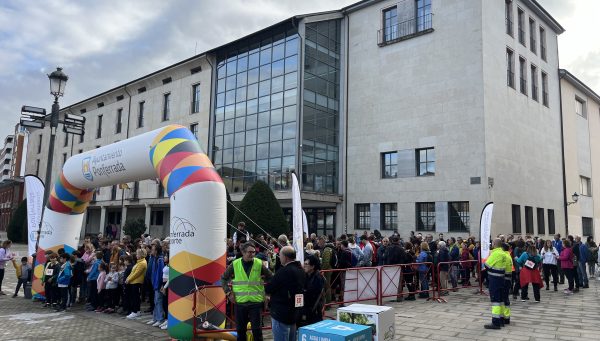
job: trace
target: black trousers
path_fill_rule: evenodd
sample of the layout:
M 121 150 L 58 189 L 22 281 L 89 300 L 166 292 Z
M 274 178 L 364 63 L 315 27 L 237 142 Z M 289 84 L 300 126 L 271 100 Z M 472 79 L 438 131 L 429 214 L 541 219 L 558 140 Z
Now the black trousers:
M 576 269 L 574 268 L 563 268 L 563 271 L 568 281 L 568 287 L 570 291 L 573 291 L 575 283 L 576 271 Z
M 61 299 L 60 308 L 64 310 L 67 306 L 68 297 L 69 293 L 69 287 L 59 287 L 58 290 L 60 291 L 60 295 Z
M 533 291 L 535 300 L 538 301 L 540 300 L 540 285 L 536 283 L 532 283 Z M 524 299 L 528 298 L 528 284 L 527 284 L 521 288 L 521 298 Z
M 237 341 L 246 341 L 246 337 L 247 325 L 250 321 L 252 329 L 253 337 L 255 341 L 262 341 L 263 339 L 262 331 L 261 326 L 261 312 L 263 307 L 263 303 L 246 303 L 242 304 L 235 304 L 235 314 L 237 337 Z
M 14 295 L 17 295 L 22 285 L 24 287 L 27 282 L 28 282 L 27 279 L 18 279 L 18 282 L 15 291 Z
M 132 288 L 131 290 L 132 285 L 126 283 L 123 287 L 122 303 L 122 307 L 124 311 L 129 313 L 132 311 L 131 308 L 131 296 Z
M 88 291 L 88 300 L 91 306 L 95 309 L 97 309 L 99 304 L 98 294 L 97 287 L 97 281 L 95 280 L 90 280 L 92 281 L 88 281 L 88 287 L 87 285 Z
M 552 275 L 552 282 L 554 285 L 554 287 L 556 287 L 558 282 L 558 270 L 556 265 L 550 264 L 543 264 L 543 270 L 544 280 L 546 284 L 547 287 L 549 287 L 550 275 Z
M 131 290 L 130 295 L 131 301 L 131 305 L 130 307 L 132 312 L 140 312 L 141 298 L 141 292 L 142 284 L 132 284 L 131 286 L 130 284 Z
M 2 291 L 2 284 L 5 272 L 5 269 L 0 269 L 0 291 Z

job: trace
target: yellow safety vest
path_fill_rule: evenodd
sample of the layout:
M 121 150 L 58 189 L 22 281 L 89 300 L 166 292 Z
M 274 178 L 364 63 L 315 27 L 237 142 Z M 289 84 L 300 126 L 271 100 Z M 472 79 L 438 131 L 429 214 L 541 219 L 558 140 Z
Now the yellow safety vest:
M 236 303 L 257 303 L 264 302 L 265 293 L 264 292 L 264 286 L 261 278 L 262 262 L 259 258 L 254 258 L 254 262 L 249 277 L 247 275 L 242 263 L 242 259 L 240 258 L 233 261 L 234 277 L 232 284 L 232 290 L 235 296 Z

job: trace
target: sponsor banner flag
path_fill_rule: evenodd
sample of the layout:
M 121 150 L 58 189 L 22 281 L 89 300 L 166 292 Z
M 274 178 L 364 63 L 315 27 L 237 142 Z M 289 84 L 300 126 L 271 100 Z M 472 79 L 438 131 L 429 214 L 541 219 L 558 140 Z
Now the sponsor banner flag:
M 44 184 L 37 176 L 31 175 L 25 175 L 25 187 L 27 203 L 28 239 L 28 257 L 32 256 L 36 251 L 36 246 L 38 231 L 42 213 L 43 206 Z
M 491 235 L 491 224 L 492 220 L 493 206 L 494 206 L 492 202 L 487 203 L 482 211 L 480 223 L 480 232 L 481 250 L 480 255 L 481 259 L 487 259 L 489 255 L 490 251 L 490 243 L 489 243 Z
M 299 187 L 297 178 L 295 174 L 296 173 L 292 173 L 292 204 L 293 226 L 293 245 L 296 251 L 296 259 L 302 263 L 300 264 L 304 264 L 303 237 L 303 215 L 301 205 L 301 199 Z

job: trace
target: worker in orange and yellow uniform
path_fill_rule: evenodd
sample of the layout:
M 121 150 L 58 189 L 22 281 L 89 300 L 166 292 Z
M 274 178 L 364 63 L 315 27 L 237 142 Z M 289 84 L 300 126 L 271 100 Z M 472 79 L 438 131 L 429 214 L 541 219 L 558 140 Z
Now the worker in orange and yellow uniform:
M 514 267 L 509 244 L 502 242 L 502 248 L 505 254 L 505 269 L 503 294 L 504 306 L 502 315 L 503 325 L 507 325 L 510 324 L 511 309 L 510 306 L 510 293 L 512 286 L 512 274 L 514 271 Z
M 508 264 L 505 251 L 502 248 L 502 241 L 498 238 L 493 240 L 491 252 L 484 265 L 487 271 L 489 287 L 489 291 L 492 307 L 492 323 L 484 325 L 484 329 L 499 329 L 503 326 L 504 302 L 504 298 L 505 276 L 507 264 Z

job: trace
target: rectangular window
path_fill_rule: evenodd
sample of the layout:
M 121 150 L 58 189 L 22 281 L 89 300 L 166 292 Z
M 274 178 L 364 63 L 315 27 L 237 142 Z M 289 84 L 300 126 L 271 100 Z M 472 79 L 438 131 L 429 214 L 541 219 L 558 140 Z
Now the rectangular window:
M 190 130 L 196 139 L 198 139 L 198 124 L 196 123 L 190 125 Z
M 418 231 L 435 231 L 436 215 L 434 202 L 423 202 L 421 203 L 415 203 L 416 229 Z
M 84 134 L 80 134 L 82 135 L 79 135 L 79 143 L 83 143 L 84 141 Z
M 531 18 L 529 18 L 529 24 L 530 44 L 530 50 L 535 54 L 537 53 L 536 48 L 537 45 L 536 40 L 536 35 L 537 33 L 535 20 Z
M 370 204 L 355 204 L 355 229 L 364 230 L 368 230 L 371 228 L 370 215 Z
M 580 194 L 584 196 L 592 196 L 592 190 L 591 183 L 591 179 L 587 177 L 581 176 L 580 177 Z
M 552 209 L 548 209 L 548 232 L 550 235 L 554 235 L 556 233 L 555 228 L 555 221 L 554 210 Z
M 590 236 L 594 236 L 593 229 L 593 219 L 589 217 L 582 217 L 582 235 L 585 237 Z
M 548 77 L 546 73 L 542 71 L 541 73 L 542 83 L 542 104 L 548 107 L 549 106 L 548 89 Z
M 586 106 L 584 101 L 578 98 L 577 97 L 575 102 L 576 104 L 575 108 L 576 114 L 584 118 L 587 118 L 585 110 L 587 108 L 585 108 Z
M 417 32 L 421 32 L 432 27 L 431 8 L 431 0 L 416 0 L 416 16 Z
M 143 101 L 141 102 L 139 102 L 138 113 L 137 128 L 140 128 L 144 126 L 144 106 L 145 102 Z
M 519 7 L 517 8 L 518 14 L 518 30 L 519 42 L 524 46 L 526 45 L 525 36 L 525 29 L 524 25 L 525 25 L 524 19 L 525 19 L 524 11 L 520 8 Z
M 116 200 L 117 192 L 117 185 L 113 185 L 111 188 L 111 200 Z
M 506 29 L 506 33 L 512 37 L 513 35 L 513 13 L 512 0 L 505 0 L 505 15 Z
M 470 227 L 470 221 L 469 202 L 448 202 L 448 232 L 468 232 Z
M 506 52 L 507 66 L 507 85 L 510 87 L 515 88 L 515 74 L 514 55 L 513 51 L 507 48 Z
M 540 44 L 540 53 L 542 60 L 546 61 L 546 37 L 544 28 L 540 26 L 539 28 Z
M 138 199 L 139 197 L 139 181 L 135 181 L 134 183 L 132 197 L 134 199 Z
M 169 120 L 170 112 L 170 93 L 167 93 L 163 95 L 163 106 L 162 121 L 166 121 Z
M 384 41 L 386 42 L 394 40 L 398 38 L 398 21 L 397 6 L 396 6 L 383 10 L 383 21 L 384 37 Z
M 79 154 L 83 153 L 83 149 L 79 149 L 78 151 L 78 155 Z
M 523 94 L 527 96 L 527 72 L 526 61 L 523 57 L 519 57 L 520 77 L 520 92 Z
M 531 95 L 533 100 L 538 101 L 538 83 L 537 68 L 536 66 L 532 64 L 530 68 L 531 68 L 531 89 L 532 93 Z
M 66 162 L 67 158 L 67 153 L 63 153 L 63 158 L 62 163 L 63 167 Z
M 534 233 L 533 220 L 533 211 L 532 207 L 528 206 L 525 206 L 525 212 L 526 234 L 532 235 Z
M 39 176 L 40 161 L 38 158 L 36 161 L 36 170 L 35 172 L 36 176 Z
M 383 203 L 380 205 L 381 211 L 381 230 L 397 230 L 397 203 Z
M 42 143 L 42 135 L 41 133 L 38 137 L 38 143 L 37 154 L 40 154 L 41 153 Z
M 431 176 L 435 175 L 435 160 L 436 160 L 434 148 L 427 148 L 423 149 L 416 149 L 416 160 L 417 176 Z
M 512 232 L 515 233 L 521 233 L 521 216 L 520 205 L 514 205 L 513 203 L 512 208 Z
M 162 211 L 152 211 L 151 214 L 151 220 L 150 224 L 152 225 L 159 226 L 163 225 L 164 217 L 164 211 L 160 210 Z
M 161 181 L 159 181 L 158 186 L 157 194 L 157 198 L 163 198 L 164 196 L 164 186 L 163 186 Z
M 64 147 L 67 147 L 68 145 L 69 134 L 65 132 L 63 144 Z
M 200 110 L 200 84 L 196 84 L 192 86 L 192 113 L 198 113 Z
M 381 153 L 381 178 L 397 178 L 398 162 L 398 152 L 388 152 L 386 153 Z
M 121 108 L 120 107 L 117 111 L 116 125 L 116 129 L 115 132 L 118 133 L 116 134 L 121 133 L 122 125 L 122 115 L 123 109 Z
M 538 234 L 542 235 L 546 235 L 545 228 L 544 209 L 542 208 L 537 208 L 537 218 L 538 230 Z
M 97 120 L 97 125 L 96 138 L 101 138 L 102 134 L 102 123 L 103 115 L 98 115 Z

